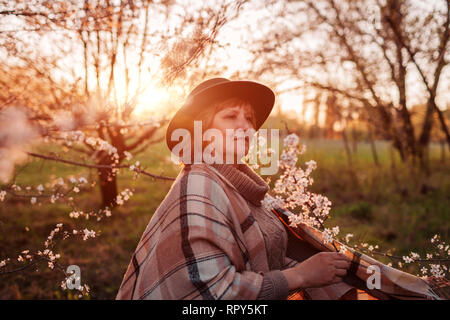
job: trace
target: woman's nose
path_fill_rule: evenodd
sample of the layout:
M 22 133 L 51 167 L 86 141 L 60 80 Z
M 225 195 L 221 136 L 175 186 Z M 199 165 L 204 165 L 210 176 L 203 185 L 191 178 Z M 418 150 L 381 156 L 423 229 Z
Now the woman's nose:
M 246 130 L 252 128 L 252 126 L 251 124 L 244 114 L 243 114 L 239 116 L 236 123 L 237 129 L 241 129 Z

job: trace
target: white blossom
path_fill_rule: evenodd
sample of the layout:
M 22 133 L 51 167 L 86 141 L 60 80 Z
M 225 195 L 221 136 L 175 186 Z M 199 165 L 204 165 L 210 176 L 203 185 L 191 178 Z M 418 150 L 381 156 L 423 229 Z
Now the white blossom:
M 111 215 L 111 210 L 108 209 L 110 208 L 105 208 L 103 211 L 106 217 L 110 217 L 112 214 Z
M 404 256 L 402 257 L 405 263 L 410 263 L 414 261 L 413 259 L 408 256 Z
M 438 234 L 435 234 L 431 240 L 431 243 L 434 243 L 438 238 Z
M 75 218 L 76 219 L 81 216 L 83 212 L 79 211 L 73 211 L 69 213 L 69 217 L 71 218 Z
M 84 177 L 80 177 L 78 180 L 80 184 L 83 184 L 88 183 L 87 179 Z
M 125 201 L 128 201 L 133 194 L 134 193 L 130 190 L 128 189 L 124 189 L 119 195 L 117 195 L 116 199 L 116 203 L 119 205 L 123 205 Z
M 96 235 L 95 231 L 91 230 L 88 230 L 87 228 L 83 230 L 84 236 L 83 235 L 83 240 L 87 240 L 89 238 L 94 238 Z
M 322 233 L 324 241 L 324 243 L 332 243 L 334 240 L 332 232 L 329 228 L 325 228 L 323 232 Z
M 55 203 L 55 202 L 58 198 L 56 195 L 52 194 L 50 198 L 50 201 L 52 204 Z
M 295 134 L 289 134 L 289 135 L 285 137 L 283 142 L 285 146 L 290 147 L 294 147 L 298 145 L 299 141 L 299 139 L 297 135 Z
M 336 226 L 332 228 L 332 232 L 335 237 L 339 234 L 340 230 L 339 231 L 339 226 Z
M 410 255 L 412 259 L 416 260 L 420 259 L 420 255 L 414 252 L 411 252 Z
M 124 151 L 124 154 L 125 156 L 128 161 L 132 159 L 132 157 L 133 157 L 131 153 L 127 151 Z
M 441 265 L 437 264 L 430 264 L 430 273 L 434 276 L 438 278 L 444 277 L 445 275 L 444 271 L 443 270 Z
M 350 233 L 348 233 L 345 237 L 346 244 L 347 243 L 349 243 L 351 237 L 355 236 L 354 235 Z
M 327 218 L 331 209 L 331 202 L 325 197 L 321 195 L 309 192 L 307 188 L 313 183 L 313 179 L 309 175 L 316 167 L 315 161 L 311 160 L 306 163 L 307 167 L 306 170 L 296 166 L 298 160 L 298 156 L 306 149 L 304 147 L 300 153 L 297 147 L 299 140 L 295 134 L 291 134 L 284 139 L 284 143 L 286 147 L 281 154 L 279 166 L 284 170 L 274 185 L 273 192 L 278 196 L 283 197 L 284 207 L 293 210 L 297 208 L 302 210 L 297 213 L 297 217 L 289 217 L 292 226 L 296 226 L 299 223 L 304 223 L 310 226 L 317 227 L 321 227 L 321 225 Z M 337 227 L 334 232 L 339 232 Z

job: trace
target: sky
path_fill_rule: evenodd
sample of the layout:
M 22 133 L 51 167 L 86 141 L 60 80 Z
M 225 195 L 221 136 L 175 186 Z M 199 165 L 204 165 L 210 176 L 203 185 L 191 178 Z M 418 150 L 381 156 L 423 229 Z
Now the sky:
M 277 4 L 270 11 L 259 2 L 250 2 L 250 4 L 237 20 L 225 25 L 219 34 L 219 42 L 227 47 L 227 52 L 222 57 L 222 61 L 229 69 L 222 75 L 227 78 L 236 71 L 247 67 L 252 57 L 242 45 L 250 37 L 261 37 L 273 22 L 274 11 L 282 9 Z M 136 112 L 137 116 L 143 116 L 149 112 L 160 114 L 172 109 L 181 104 L 183 95 L 187 93 L 181 88 L 174 87 L 164 88 L 160 86 L 154 73 L 144 71 L 144 89 L 139 98 Z M 293 77 L 286 81 L 281 82 L 277 88 L 271 88 L 277 91 L 281 91 L 285 93 L 277 95 L 277 105 L 285 114 L 296 117 L 304 114 L 306 123 L 312 120 L 313 111 L 309 107 L 303 112 L 305 98 L 301 90 L 285 91 L 286 89 L 295 87 L 301 83 L 301 79 Z M 440 90 L 441 94 L 438 98 L 438 104 L 443 107 L 449 107 L 445 105 L 450 101 L 449 78 L 448 70 L 443 77 Z M 55 47 L 57 33 L 50 38 L 40 40 L 36 51 L 51 54 Z M 76 54 L 61 60 L 61 64 L 69 65 L 74 64 L 73 58 L 78 59 L 75 64 L 82 65 L 82 54 Z M 3 19 L 3 24 L 0 20 L 0 30 L 18 27 L 9 20 Z M 131 91 L 137 86 L 134 80 L 137 76 L 137 70 L 131 70 Z M 419 83 L 417 73 L 411 69 L 409 83 Z M 118 88 L 124 88 L 124 75 L 120 73 L 116 84 Z M 118 89 L 118 99 L 122 100 L 126 91 Z M 155 24 L 162 26 L 167 22 L 162 20 Z M 263 82 L 264 77 L 260 79 L 248 79 Z M 147 64 L 152 65 L 151 57 L 146 57 L 150 60 Z M 312 41 L 303 45 L 312 45 L 313 40 L 307 40 Z M 415 92 L 423 92 L 420 90 L 411 90 Z M 60 73 L 61 78 L 66 75 Z M 58 70 L 54 73 L 58 76 Z

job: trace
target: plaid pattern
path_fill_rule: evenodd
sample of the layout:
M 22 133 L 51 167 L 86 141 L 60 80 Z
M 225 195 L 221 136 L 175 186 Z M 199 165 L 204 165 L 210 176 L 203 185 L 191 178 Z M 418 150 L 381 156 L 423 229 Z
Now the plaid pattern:
M 430 285 L 432 279 L 424 279 L 388 266 L 366 255 L 351 249 L 345 253 L 352 261 L 348 276 L 344 278 L 344 281 L 358 289 L 362 290 L 379 299 L 416 299 L 420 300 L 429 299 L 438 300 L 446 297 L 441 294 L 441 297 Z M 294 228 L 288 227 L 288 216 L 293 213 L 283 208 L 274 207 L 273 211 L 298 238 L 301 241 L 305 241 L 319 252 L 324 251 L 336 251 L 331 243 L 325 243 L 321 232 L 315 228 L 302 224 Z M 377 266 L 380 271 L 380 289 L 373 289 L 369 290 L 366 284 L 367 279 L 375 273 L 367 270 L 371 266 Z M 320 299 L 335 298 L 335 290 L 330 291 L 324 286 L 319 294 L 324 294 Z M 341 245 L 339 241 L 334 241 L 334 245 L 339 249 Z M 310 293 L 309 288 L 306 293 Z M 445 286 L 450 285 L 446 282 Z
M 253 300 L 257 298 L 262 286 L 263 272 L 269 271 L 266 250 L 262 234 L 254 219 L 246 202 L 228 181 L 214 169 L 204 164 L 188 165 L 181 171 L 167 195 L 154 214 L 144 232 L 130 262 L 117 295 L 116 299 L 246 299 Z M 296 263 L 291 259 L 286 259 L 286 267 Z

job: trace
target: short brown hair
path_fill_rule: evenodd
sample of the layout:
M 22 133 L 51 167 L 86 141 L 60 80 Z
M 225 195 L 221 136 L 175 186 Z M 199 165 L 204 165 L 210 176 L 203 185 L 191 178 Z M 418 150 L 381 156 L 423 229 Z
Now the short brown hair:
M 256 131 L 256 118 L 254 110 L 250 101 L 242 98 L 236 97 L 232 97 L 215 103 L 210 107 L 196 115 L 192 122 L 197 121 L 202 121 L 202 130 L 206 130 L 210 128 L 214 119 L 214 116 L 219 112 L 224 109 L 237 106 L 241 107 L 245 107 L 250 111 L 251 117 L 251 123 Z M 194 134 L 191 130 L 191 163 L 195 162 L 194 161 Z M 202 153 L 208 143 L 202 140 Z
M 239 107 L 243 107 L 243 106 L 247 107 L 250 112 L 251 116 L 251 122 L 255 130 L 256 128 L 256 117 L 251 103 L 247 100 L 242 98 L 236 97 L 232 97 L 230 98 L 219 102 L 213 103 L 212 107 L 208 108 L 197 115 L 195 120 L 201 120 L 205 125 L 204 129 L 209 129 L 213 121 L 215 115 L 222 110 L 227 108 L 239 106 Z

